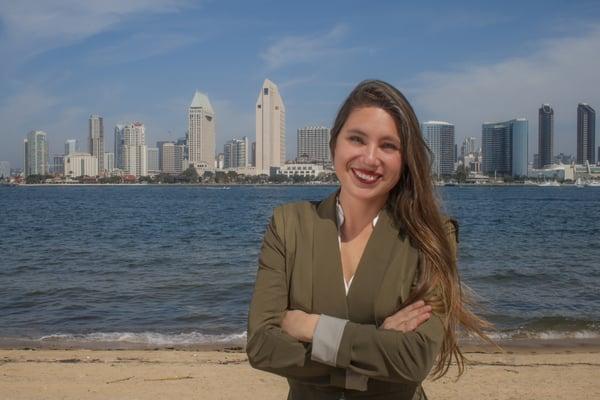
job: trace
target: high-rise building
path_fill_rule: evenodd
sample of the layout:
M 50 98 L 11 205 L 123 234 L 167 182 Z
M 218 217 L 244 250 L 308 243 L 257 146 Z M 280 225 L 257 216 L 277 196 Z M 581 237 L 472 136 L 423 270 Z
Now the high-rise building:
M 122 160 L 122 168 L 125 173 L 131 175 L 138 177 L 147 175 L 147 157 L 145 141 L 145 128 L 143 123 L 138 122 L 123 125 L 122 136 L 122 144 L 119 149 Z
M 329 147 L 330 129 L 322 126 L 307 126 L 297 130 L 297 158 L 298 162 L 314 162 L 322 164 L 329 163 L 331 162 L 331 156 Z
M 218 153 L 216 159 L 216 168 L 219 169 L 224 169 L 224 153 Z
M 67 139 L 65 142 L 65 148 L 64 155 L 79 151 L 78 147 L 78 143 L 76 139 Z
M 24 139 L 25 176 L 34 175 L 44 175 L 48 174 L 48 168 L 49 164 L 48 155 L 48 149 L 47 134 L 42 131 L 31 131 L 25 140 Z
M 250 166 L 255 167 L 256 167 L 256 141 L 253 141 L 251 146 L 250 157 Z
M 114 153 L 110 152 L 105 152 L 104 155 L 104 165 L 105 171 L 109 174 L 113 172 L 115 168 L 115 158 Z
M 285 107 L 277 86 L 267 78 L 263 84 L 256 103 L 256 170 L 258 174 L 270 174 L 270 167 L 279 167 L 285 163 Z
M 164 164 L 163 159 L 163 144 L 168 143 L 172 143 L 172 141 L 157 141 L 156 144 L 156 148 L 158 148 L 159 171 L 164 172 L 163 165 Z
M 528 121 L 522 117 L 505 122 L 487 123 L 482 124 L 482 173 L 490 175 L 511 176 L 516 177 L 523 176 L 527 176 L 528 158 Z
M 161 142 L 159 149 L 159 167 L 162 173 L 171 174 L 175 174 L 175 144 L 172 142 L 165 141 L 167 142 Z
M 147 148 L 147 172 L 152 174 L 156 174 L 160 172 L 159 163 L 159 149 L 157 148 Z
M 185 156 L 185 152 L 186 146 L 182 144 L 174 144 L 174 159 L 173 163 L 174 167 L 174 172 L 178 174 L 182 173 L 182 172 L 188 168 L 188 162 Z
M 539 108 L 538 115 L 538 164 L 534 166 L 541 169 L 552 164 L 553 160 L 554 146 L 553 147 L 554 139 L 554 113 L 552 107 L 548 104 L 544 104 Z
M 115 168 L 123 170 L 123 161 L 122 150 L 124 143 L 124 124 L 116 124 L 114 131 L 114 150 Z
M 90 154 L 96 158 L 98 163 L 98 173 L 103 175 L 104 171 L 104 141 L 103 118 L 98 115 L 91 115 L 89 118 L 89 145 L 88 149 Z
M 203 162 L 210 166 L 214 166 L 215 154 L 215 114 L 207 95 L 200 92 L 196 91 L 189 108 L 188 113 L 188 141 L 187 141 L 189 156 L 189 164 L 197 165 Z
M 49 166 L 49 173 L 56 175 L 64 175 L 64 156 L 62 155 L 53 155 L 51 158 L 51 162 Z
M 88 153 L 74 152 L 76 153 L 71 153 L 64 156 L 64 175 L 69 177 L 94 176 L 98 176 L 98 162 L 96 157 Z
M 577 110 L 577 164 L 583 164 L 587 161 L 591 164 L 595 163 L 595 156 L 594 152 L 595 148 L 595 110 L 589 105 L 585 103 L 579 103 Z
M 432 170 L 433 175 L 439 177 L 452 175 L 454 173 L 455 145 L 455 129 L 454 125 L 443 121 L 429 121 L 423 123 L 421 128 L 423 136 L 429 147 L 433 155 Z
M 248 140 L 246 136 L 241 139 L 233 139 L 228 141 L 224 146 L 224 163 L 223 168 L 237 168 L 246 167 L 248 164 Z
M 10 169 L 10 163 L 7 161 L 0 161 L 0 179 L 3 179 L 8 178 L 11 176 Z
M 476 138 L 474 137 L 465 137 L 462 143 L 460 155 L 462 159 L 470 154 L 474 154 L 477 152 L 476 143 Z

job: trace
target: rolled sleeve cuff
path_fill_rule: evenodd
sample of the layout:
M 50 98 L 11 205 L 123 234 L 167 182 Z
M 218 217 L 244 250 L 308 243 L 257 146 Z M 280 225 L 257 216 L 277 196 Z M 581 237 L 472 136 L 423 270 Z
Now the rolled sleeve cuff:
M 348 321 L 343 319 L 333 317 L 321 314 L 314 333 L 313 338 L 311 354 L 311 360 L 316 361 L 335 367 L 339 348 L 344 330 L 345 326 Z

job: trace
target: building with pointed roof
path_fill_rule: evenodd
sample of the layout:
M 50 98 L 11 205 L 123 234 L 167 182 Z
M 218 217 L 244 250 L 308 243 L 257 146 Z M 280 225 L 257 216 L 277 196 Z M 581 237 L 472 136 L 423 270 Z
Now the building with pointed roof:
M 210 167 L 214 167 L 215 161 L 215 113 L 207 95 L 196 90 L 188 111 L 188 140 L 189 162 L 193 166 L 205 163 Z
M 265 79 L 257 100 L 256 107 L 256 150 L 255 154 L 256 170 L 256 174 L 269 174 L 270 167 L 279 167 L 285 163 L 285 107 L 277 86 L 268 79 Z

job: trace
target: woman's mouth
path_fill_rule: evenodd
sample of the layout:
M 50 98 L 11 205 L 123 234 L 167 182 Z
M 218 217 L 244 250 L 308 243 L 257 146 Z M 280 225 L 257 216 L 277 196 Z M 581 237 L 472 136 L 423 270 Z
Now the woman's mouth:
M 357 179 L 358 181 L 364 184 L 372 184 L 378 181 L 381 176 L 380 174 L 377 174 L 373 172 L 351 168 L 352 171 L 354 175 Z

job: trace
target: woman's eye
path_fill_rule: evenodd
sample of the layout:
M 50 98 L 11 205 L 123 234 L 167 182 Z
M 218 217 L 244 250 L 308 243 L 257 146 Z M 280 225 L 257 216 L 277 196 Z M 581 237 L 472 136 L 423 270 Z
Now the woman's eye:
M 394 151 L 399 150 L 398 146 L 396 144 L 392 143 L 384 143 L 382 147 L 385 149 L 394 150 Z
M 362 138 L 361 138 L 358 136 L 350 136 L 349 140 L 352 142 L 358 143 L 362 143 L 363 142 Z

